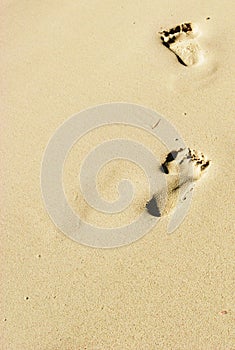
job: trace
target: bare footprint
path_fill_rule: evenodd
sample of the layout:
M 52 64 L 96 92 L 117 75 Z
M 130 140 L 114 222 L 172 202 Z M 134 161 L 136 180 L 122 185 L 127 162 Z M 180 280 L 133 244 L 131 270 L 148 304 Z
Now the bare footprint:
M 192 66 L 199 63 L 203 62 L 203 52 L 197 41 L 196 37 L 198 34 L 198 29 L 196 25 L 191 23 L 184 23 L 168 30 L 164 30 L 160 32 L 162 43 L 175 54 L 179 62 L 185 66 Z
M 159 217 L 167 215 L 174 209 L 178 201 L 179 191 L 185 195 L 189 189 L 190 182 L 191 184 L 198 180 L 209 166 L 211 162 L 199 151 L 191 150 L 190 148 L 186 149 L 182 149 L 172 151 L 168 154 L 165 160 L 162 164 L 162 170 L 167 176 L 167 188 L 163 188 L 153 195 L 150 201 L 146 203 L 146 208 L 149 214 Z

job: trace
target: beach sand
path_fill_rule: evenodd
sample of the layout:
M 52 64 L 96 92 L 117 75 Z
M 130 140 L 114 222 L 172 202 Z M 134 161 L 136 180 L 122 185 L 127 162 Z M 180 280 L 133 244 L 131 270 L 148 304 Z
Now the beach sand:
M 1 263 L 2 275 L 1 298 L 1 350 L 33 349 L 38 350 L 152 350 L 159 349 L 170 350 L 235 350 L 234 329 L 234 232 L 232 211 L 234 167 L 234 112 L 232 108 L 234 97 L 234 47 L 233 43 L 235 7 L 233 1 L 147 1 L 64 1 L 49 2 L 4 0 L 1 4 L 0 58 L 1 76 L 1 218 L 2 246 Z M 46 212 L 42 198 L 40 184 L 40 169 L 45 147 L 56 129 L 71 116 L 86 108 L 109 102 L 127 102 L 141 105 L 156 111 L 174 125 L 189 147 L 202 151 L 213 161 L 207 174 L 198 181 L 190 209 L 184 221 L 172 235 L 167 234 L 168 217 L 161 219 L 153 230 L 132 244 L 112 249 L 91 248 L 74 242 L 56 228 Z M 186 67 L 179 63 L 175 55 L 161 43 L 159 32 L 185 22 L 196 23 L 201 34 L 195 39 L 202 50 L 204 59 L 200 65 Z M 140 200 L 142 207 L 148 197 L 145 175 L 131 164 L 116 161 L 113 168 L 104 169 L 100 176 L 98 186 L 106 199 L 116 199 L 115 184 L 123 176 L 130 175 L 136 185 L 137 198 L 126 215 L 112 217 L 112 225 L 130 222 L 137 215 L 135 209 Z M 82 208 L 82 198 L 74 196 L 77 190 L 76 176 L 80 163 L 95 140 L 100 143 L 113 132 L 105 129 L 86 137 L 68 159 L 65 168 L 64 181 L 69 201 L 76 211 Z M 163 159 L 168 151 L 144 132 L 131 130 L 127 128 L 121 130 L 123 136 L 134 138 L 149 146 L 159 159 Z M 93 223 L 107 225 L 106 219 L 96 214 L 89 216 Z

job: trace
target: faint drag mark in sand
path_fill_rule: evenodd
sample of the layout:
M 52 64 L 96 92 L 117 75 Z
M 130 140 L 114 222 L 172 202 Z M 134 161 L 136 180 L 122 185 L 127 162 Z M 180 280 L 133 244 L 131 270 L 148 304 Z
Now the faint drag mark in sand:
M 178 197 L 181 191 L 180 201 L 182 202 L 186 200 L 189 193 L 193 190 L 195 181 L 199 180 L 204 172 L 209 166 L 211 162 L 199 151 L 191 150 L 190 148 L 184 149 L 180 148 L 177 152 L 176 150 L 170 152 L 162 165 L 162 170 L 167 176 L 167 187 L 161 189 L 155 193 L 153 195 L 149 202 L 146 203 L 147 212 L 153 216 L 159 217 L 167 215 L 176 207 Z M 188 167 L 192 167 L 192 173 L 188 172 Z M 167 202 L 165 205 L 165 198 L 167 195 Z M 181 174 L 179 179 L 179 173 Z
M 179 62 L 185 66 L 191 66 L 203 62 L 203 52 L 196 38 L 198 34 L 198 26 L 191 23 L 184 23 L 168 30 L 164 30 L 160 32 L 162 43 L 175 54 Z

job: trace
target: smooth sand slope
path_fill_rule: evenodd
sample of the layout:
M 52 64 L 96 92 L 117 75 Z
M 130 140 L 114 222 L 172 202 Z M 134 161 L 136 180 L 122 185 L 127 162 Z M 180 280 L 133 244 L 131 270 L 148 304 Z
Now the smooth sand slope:
M 208 1 L 134 1 L 128 0 L 80 1 L 60 0 L 53 2 L 3 0 L 0 5 L 1 133 L 1 216 L 0 225 L 2 237 L 1 267 L 2 271 L 1 304 L 1 349 L 6 350 L 131 350 L 230 350 L 235 349 L 234 332 L 234 233 L 232 208 L 234 172 L 234 114 L 232 106 L 234 99 L 234 46 L 232 40 L 234 33 L 234 2 Z M 190 210 L 180 227 L 171 236 L 166 233 L 169 217 L 161 218 L 155 228 L 135 243 L 120 248 L 104 250 L 87 247 L 72 241 L 57 229 L 48 216 L 42 200 L 40 185 L 40 170 L 43 154 L 48 141 L 58 127 L 70 116 L 91 106 L 117 101 L 135 103 L 157 111 L 176 127 L 188 147 L 202 151 L 212 162 L 206 174 L 197 181 Z M 127 224 L 137 217 L 149 199 L 148 184 L 144 171 L 133 164 L 123 160 L 117 160 L 102 169 L 97 180 L 97 187 L 105 199 L 112 201 L 118 198 L 117 186 L 121 178 L 130 178 L 135 186 L 134 204 L 123 212 L 109 216 L 88 208 L 79 190 L 78 175 L 81 163 L 90 150 L 107 139 L 120 136 L 144 143 L 163 164 L 169 150 L 146 132 L 128 127 L 109 126 L 86 135 L 71 151 L 64 167 L 64 186 L 70 205 L 86 220 L 101 226 Z M 171 29 L 189 22 L 198 31 L 184 31 L 182 26 L 168 35 Z

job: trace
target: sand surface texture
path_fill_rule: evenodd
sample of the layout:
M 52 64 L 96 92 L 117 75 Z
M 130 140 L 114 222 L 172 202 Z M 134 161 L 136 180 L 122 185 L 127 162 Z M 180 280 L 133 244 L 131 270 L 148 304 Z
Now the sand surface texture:
M 234 172 L 234 112 L 232 106 L 234 99 L 234 17 L 235 7 L 233 1 L 166 1 L 98 0 L 19 1 L 3 0 L 0 5 L 1 133 L 1 215 L 0 226 L 2 238 L 1 269 L 2 273 L 1 294 L 1 350 L 157 350 L 234 350 L 234 233 L 232 208 Z M 74 242 L 57 229 L 45 210 L 40 187 L 40 167 L 46 145 L 57 128 L 70 116 L 86 108 L 100 104 L 119 101 L 139 104 L 156 111 L 174 125 L 190 148 L 203 151 L 212 162 L 209 170 L 197 183 L 189 212 L 180 227 L 171 235 L 166 234 L 169 217 L 161 218 L 156 227 L 135 243 L 115 249 L 95 249 Z M 148 146 L 159 160 L 163 161 L 169 150 L 143 131 L 127 127 L 113 127 L 109 126 L 87 135 L 72 150 L 66 162 L 64 172 L 64 186 L 70 204 L 84 219 L 101 226 L 128 224 L 143 210 L 149 197 L 147 182 L 144 172 L 135 165 L 124 160 L 116 160 L 103 169 L 97 178 L 97 187 L 107 201 L 118 198 L 117 185 L 121 178 L 130 178 L 134 184 L 136 193 L 132 204 L 125 212 L 108 216 L 88 209 L 78 188 L 77 175 L 82 161 L 91 148 L 108 138 L 121 136 L 138 141 Z M 193 23 L 198 30 L 192 34 L 179 34 L 170 49 L 163 45 L 159 32 L 173 28 L 184 23 Z M 176 55 L 189 65 L 180 64 Z

